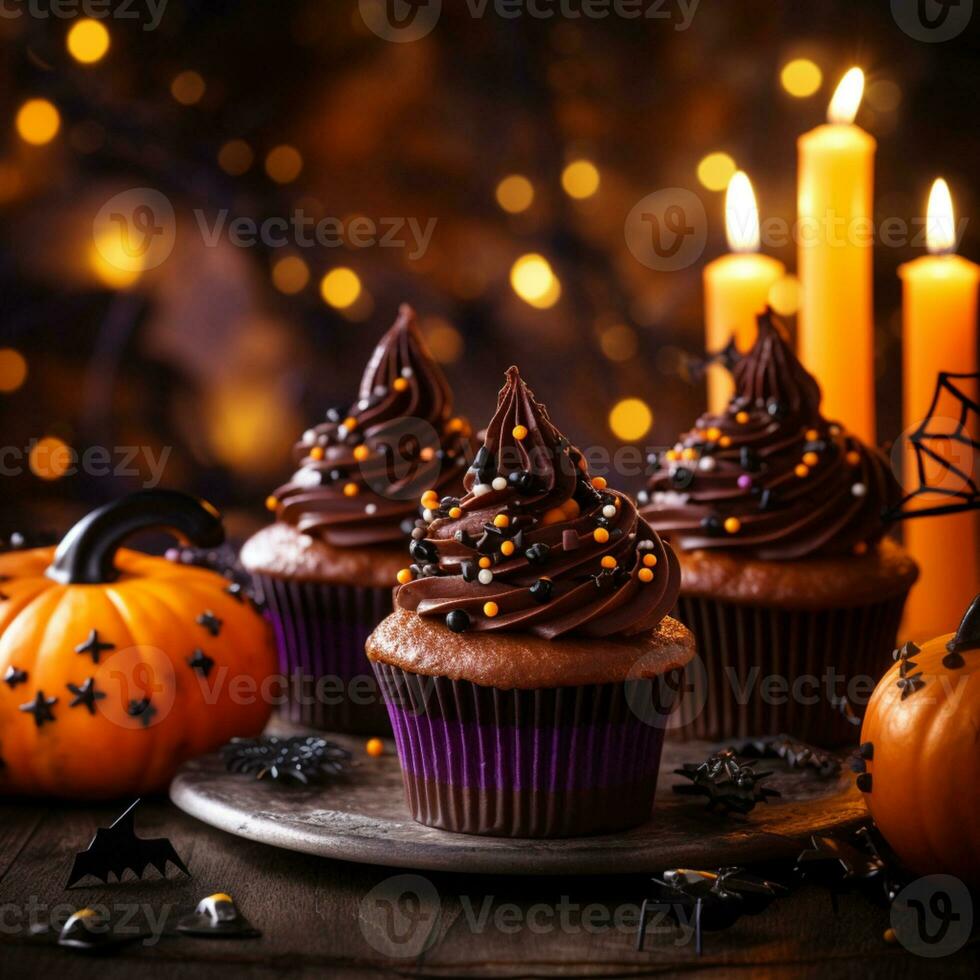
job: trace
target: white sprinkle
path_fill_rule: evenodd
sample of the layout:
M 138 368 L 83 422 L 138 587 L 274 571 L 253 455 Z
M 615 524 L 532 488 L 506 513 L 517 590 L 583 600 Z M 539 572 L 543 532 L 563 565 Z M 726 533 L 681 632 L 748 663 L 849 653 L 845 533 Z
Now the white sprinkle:
M 400 373 L 402 377 L 407 379 L 413 377 L 413 371 L 411 367 L 403 367 Z
M 651 550 L 654 546 L 654 542 L 649 539 L 645 539 L 637 543 L 637 548 L 640 550 Z
M 678 442 L 676 442 L 674 448 L 675 451 L 680 452 L 685 448 L 682 443 Z
M 493 490 L 501 491 L 507 488 L 507 481 L 505 478 L 497 476 L 499 477 L 494 478 L 491 485 Z
M 829 425 L 829 431 L 831 435 L 839 435 L 841 432 L 841 427 L 835 424 Z
M 373 503 L 369 503 L 365 505 L 365 514 L 373 515 L 377 510 L 377 505 Z
M 370 407 L 370 403 L 369 399 L 361 399 L 358 403 L 358 408 L 363 411 Z
M 485 484 L 475 484 L 472 489 L 472 493 L 476 496 L 482 496 L 492 492 L 492 486 Z
M 302 548 L 310 548 L 313 544 L 313 538 L 309 535 L 305 534 L 301 534 L 299 538 L 300 543 Z
M 422 516 L 426 522 L 431 522 L 434 518 L 434 514 L 432 510 L 428 508 L 424 508 Z
M 493 572 L 489 569 L 481 569 L 478 574 L 478 579 L 481 584 L 488 585 L 493 581 Z
M 376 385 L 373 390 L 373 394 L 377 397 L 384 397 L 387 393 L 387 388 L 383 385 Z
M 309 429 L 304 432 L 302 440 L 304 444 L 311 445 L 315 443 L 317 435 L 314 429 Z
M 698 468 L 703 471 L 710 471 L 716 468 L 716 459 L 712 456 L 708 455 L 700 458 L 698 462 Z
M 346 439 L 349 433 L 347 427 L 343 425 L 339 425 L 337 431 L 337 436 L 342 440 Z
M 861 497 L 865 496 L 867 492 L 867 488 L 864 484 L 860 483 L 855 483 L 851 488 L 852 494 L 856 497 Z
M 607 505 L 603 507 L 602 512 L 603 516 L 607 518 L 612 518 L 616 516 L 616 507 L 613 505 Z

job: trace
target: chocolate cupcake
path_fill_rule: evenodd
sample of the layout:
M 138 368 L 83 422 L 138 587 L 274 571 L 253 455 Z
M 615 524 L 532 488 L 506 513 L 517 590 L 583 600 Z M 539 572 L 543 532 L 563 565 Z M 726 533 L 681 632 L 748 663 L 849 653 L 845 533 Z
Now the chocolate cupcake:
M 241 555 L 268 606 L 289 691 L 283 713 L 291 720 L 318 728 L 359 733 L 386 732 L 388 718 L 363 651 L 369 632 L 392 610 L 392 582 L 404 562 L 404 550 L 420 516 L 417 502 L 422 488 L 436 487 L 438 495 L 458 493 L 471 452 L 470 429 L 465 420 L 453 416 L 452 393 L 443 374 L 426 349 L 411 309 L 403 304 L 396 322 L 380 341 L 362 377 L 358 398 L 347 411 L 329 410 L 326 421 L 306 431 L 293 452 L 299 469 L 267 501 L 277 520 L 247 541 Z
M 702 416 L 672 449 L 662 454 L 641 504 L 641 514 L 678 549 L 682 572 L 678 617 L 697 634 L 701 663 L 693 670 L 694 696 L 686 700 L 683 732 L 695 737 L 716 739 L 785 732 L 818 744 L 835 745 L 855 739 L 855 730 L 846 723 L 840 698 L 863 702 L 888 662 L 907 595 L 918 573 L 914 561 L 889 538 L 883 514 L 902 494 L 884 456 L 820 415 L 820 387 L 796 358 L 782 330 L 768 315 L 760 317 L 757 343 L 734 367 L 735 394 L 725 414 Z
M 465 496 L 439 503 L 422 543 L 426 561 L 403 572 L 394 612 L 373 632 L 366 646 L 386 699 L 400 758 L 409 808 L 416 821 L 455 832 L 516 837 L 559 837 L 623 829 L 644 822 L 651 812 L 666 721 L 675 702 L 684 665 L 693 657 L 693 636 L 667 614 L 676 603 L 680 571 L 674 555 L 638 515 L 630 499 L 588 476 L 584 458 L 559 432 L 512 367 L 484 441 L 465 479 Z

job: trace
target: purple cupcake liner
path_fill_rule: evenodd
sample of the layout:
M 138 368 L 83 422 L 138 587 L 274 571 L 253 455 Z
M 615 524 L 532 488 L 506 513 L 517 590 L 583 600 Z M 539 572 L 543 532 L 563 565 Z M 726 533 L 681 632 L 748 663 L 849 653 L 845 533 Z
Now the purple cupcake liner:
M 719 740 L 786 733 L 809 743 L 833 749 L 858 741 L 858 728 L 847 721 L 837 699 L 844 695 L 859 718 L 874 686 L 890 664 L 907 593 L 879 602 L 851 608 L 820 610 L 793 610 L 727 602 L 708 598 L 680 596 L 676 615 L 697 637 L 698 655 L 688 666 L 685 693 L 670 729 L 671 738 Z
M 387 705 L 402 770 L 408 808 L 416 822 L 458 833 L 513 837 L 567 837 L 621 830 L 646 822 L 652 810 L 667 719 L 680 687 L 679 670 L 654 680 L 535 690 L 503 690 L 445 678 L 418 675 L 377 661 L 373 664 Z
M 354 734 L 389 735 L 391 731 L 387 712 L 364 650 L 367 637 L 382 619 L 392 612 L 392 590 L 293 580 L 258 574 L 253 576 L 260 597 L 264 600 L 273 627 L 280 667 L 287 680 L 287 697 L 278 711 L 284 719 L 310 728 Z

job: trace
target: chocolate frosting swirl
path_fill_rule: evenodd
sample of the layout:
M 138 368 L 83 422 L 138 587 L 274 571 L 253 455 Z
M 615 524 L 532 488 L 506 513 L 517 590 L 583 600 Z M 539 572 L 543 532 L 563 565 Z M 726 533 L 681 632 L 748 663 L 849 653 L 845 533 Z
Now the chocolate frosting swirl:
M 627 636 L 654 628 L 676 603 L 680 579 L 677 558 L 640 517 L 628 496 L 605 488 L 603 479 L 590 480 L 584 456 L 558 431 L 513 366 L 509 369 L 482 446 L 465 476 L 465 497 L 437 501 L 428 494 L 422 502 L 435 511 L 427 530 L 416 530 L 410 550 L 415 563 L 403 575 L 413 577 L 395 591 L 396 605 L 425 617 L 444 617 L 451 630 L 521 630 L 550 640 L 572 634 L 592 637 Z
M 379 341 L 362 377 L 358 399 L 346 413 L 334 409 L 327 413 L 327 421 L 307 431 L 293 450 L 299 468 L 288 483 L 276 490 L 269 503 L 279 519 L 336 547 L 351 547 L 405 541 L 419 514 L 417 499 L 422 488 L 437 487 L 446 493 L 458 490 L 471 447 L 470 427 L 464 419 L 453 417 L 453 397 L 445 376 L 429 354 L 416 324 L 414 310 L 402 304 L 396 322 Z
M 759 318 L 758 338 L 752 349 L 734 365 L 735 395 L 723 415 L 704 414 L 673 448 L 660 456 L 646 493 L 641 495 L 642 515 L 676 546 L 685 549 L 732 549 L 757 558 L 781 560 L 864 552 L 888 530 L 882 512 L 900 500 L 901 491 L 884 456 L 820 415 L 820 387 L 795 356 L 782 329 L 767 312 Z

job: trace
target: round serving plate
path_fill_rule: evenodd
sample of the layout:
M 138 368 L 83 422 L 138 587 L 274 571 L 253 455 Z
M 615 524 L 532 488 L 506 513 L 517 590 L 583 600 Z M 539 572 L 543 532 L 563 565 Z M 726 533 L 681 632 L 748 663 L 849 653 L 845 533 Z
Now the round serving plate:
M 796 856 L 812 834 L 838 830 L 867 816 L 863 801 L 847 771 L 825 780 L 813 772 L 790 769 L 780 760 L 762 760 L 756 768 L 774 772 L 763 784 L 782 794 L 744 816 L 708 812 L 701 797 L 679 796 L 671 787 L 688 781 L 672 772 L 686 762 L 700 763 L 717 747 L 705 742 L 666 742 L 654 813 L 646 825 L 612 835 L 550 840 L 494 838 L 454 834 L 423 826 L 411 820 L 404 802 L 401 775 L 393 743 L 387 741 L 381 758 L 366 757 L 363 740 L 329 733 L 328 738 L 350 750 L 357 762 L 343 779 L 318 787 L 299 787 L 227 772 L 218 754 L 187 763 L 176 775 L 169 792 L 174 803 L 188 814 L 232 834 L 278 847 L 340 860 L 423 870 L 496 874 L 596 874 L 653 872 L 672 867 L 707 868 Z

